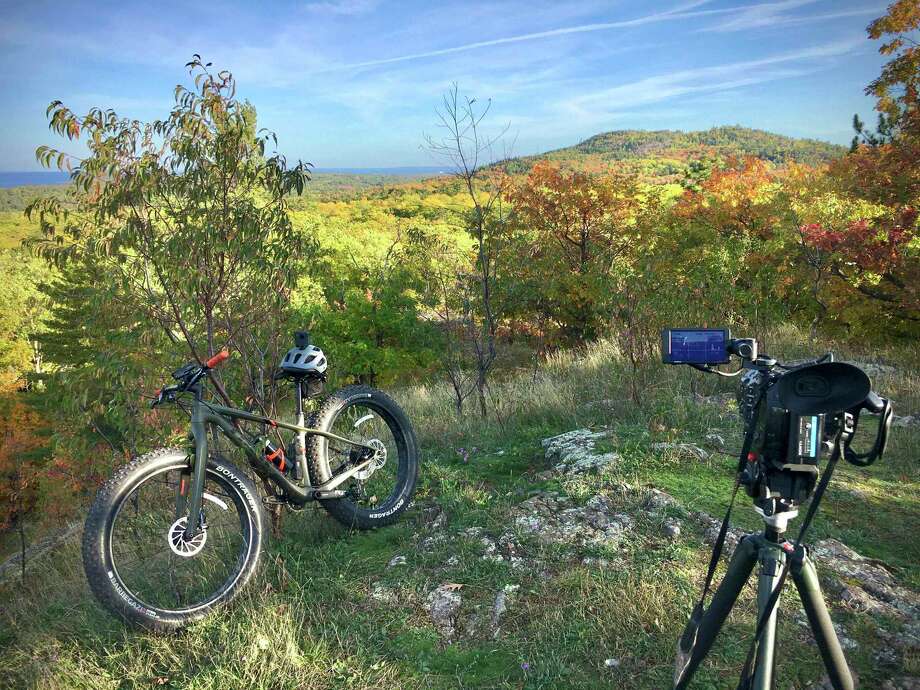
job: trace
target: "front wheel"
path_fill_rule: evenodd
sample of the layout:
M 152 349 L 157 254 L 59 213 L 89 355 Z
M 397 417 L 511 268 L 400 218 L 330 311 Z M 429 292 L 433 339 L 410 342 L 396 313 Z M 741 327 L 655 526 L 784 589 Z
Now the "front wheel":
M 419 470 L 418 444 L 410 422 L 396 402 L 380 391 L 366 386 L 349 386 L 331 395 L 311 418 L 310 427 L 369 445 L 377 451 L 370 465 L 356 474 L 338 488 L 346 492 L 343 498 L 323 500 L 322 505 L 333 517 L 346 526 L 367 529 L 390 524 L 407 508 L 414 492 Z M 311 478 L 316 485 L 322 485 L 361 461 L 363 453 L 357 446 L 311 434 L 307 450 L 307 458 Z
M 99 490 L 87 518 L 83 538 L 83 560 L 87 578 L 93 594 L 109 610 L 127 620 L 159 631 L 172 631 L 205 616 L 218 605 L 228 602 L 242 589 L 257 569 L 261 552 L 265 520 L 257 492 L 249 479 L 238 469 L 224 460 L 208 460 L 200 519 L 203 526 L 193 538 L 185 539 L 184 530 L 188 517 L 184 498 L 191 478 L 187 450 L 172 448 L 149 452 L 121 468 Z

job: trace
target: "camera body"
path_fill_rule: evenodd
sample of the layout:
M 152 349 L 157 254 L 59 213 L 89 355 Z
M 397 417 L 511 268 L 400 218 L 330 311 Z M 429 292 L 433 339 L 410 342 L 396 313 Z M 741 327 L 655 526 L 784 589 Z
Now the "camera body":
M 803 501 L 813 489 L 818 472 L 817 467 L 824 441 L 825 414 L 796 414 L 783 405 L 777 384 L 785 373 L 772 358 L 759 356 L 757 342 L 753 339 L 731 339 L 729 329 L 667 329 L 662 332 L 662 357 L 666 364 L 687 364 L 710 372 L 714 366 L 728 363 L 734 354 L 742 360 L 740 384 L 737 393 L 738 408 L 747 434 L 753 430 L 747 456 L 740 461 L 741 482 L 749 496 L 762 499 L 777 498 L 796 503 Z
M 754 426 L 751 447 L 740 468 L 742 484 L 750 497 L 766 499 L 776 497 L 798 504 L 805 500 L 813 490 L 818 474 L 818 464 L 829 437 L 825 414 L 796 414 L 785 408 L 779 398 L 778 379 L 764 376 L 762 372 L 753 369 L 747 371 L 747 381 L 743 378 L 738 392 L 739 406 L 746 433 Z M 754 378 L 761 378 L 763 382 L 751 383 Z
M 669 364 L 685 364 L 705 372 L 728 376 L 741 375 L 737 400 L 745 431 L 745 446 L 739 461 L 739 480 L 765 516 L 775 511 L 791 511 L 811 494 L 819 474 L 818 465 L 823 452 L 834 447 L 833 440 L 846 431 L 845 459 L 862 467 L 873 462 L 884 453 L 891 413 L 890 403 L 872 393 L 870 381 L 863 371 L 852 365 L 833 361 L 833 354 L 799 365 L 784 365 L 758 351 L 757 341 L 753 339 L 731 339 L 728 329 L 701 328 L 697 329 L 667 329 L 662 332 L 662 360 Z M 873 451 L 860 455 L 848 448 L 862 408 L 880 416 L 880 426 Z M 741 359 L 741 368 L 733 372 L 720 371 L 716 368 L 731 361 L 732 355 Z

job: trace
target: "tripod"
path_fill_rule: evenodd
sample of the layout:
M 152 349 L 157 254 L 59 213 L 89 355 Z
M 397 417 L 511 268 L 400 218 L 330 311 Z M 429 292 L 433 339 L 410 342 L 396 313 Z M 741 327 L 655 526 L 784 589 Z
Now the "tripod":
M 803 541 L 840 457 L 861 468 L 871 465 L 884 454 L 892 416 L 892 404 L 872 391 L 869 376 L 853 365 L 833 361 L 833 354 L 793 367 L 759 353 L 754 339 L 727 340 L 727 331 L 708 329 L 666 329 L 662 334 L 662 350 L 664 363 L 685 363 L 701 371 L 726 377 L 742 375 L 738 401 L 746 428 L 732 498 L 715 543 L 701 595 L 680 638 L 675 662 L 674 689 L 684 690 L 708 652 L 756 564 L 758 564 L 758 622 L 737 690 L 772 690 L 778 599 L 790 574 L 806 611 L 808 621 L 834 690 L 853 690 L 853 681 L 821 592 L 815 566 Z M 723 550 L 732 509 L 741 484 L 752 498 L 765 526 L 763 533 L 746 535 L 739 544 L 707 609 L 704 605 Z M 863 410 L 879 416 L 879 427 L 872 450 L 861 454 L 849 448 Z M 794 543 L 784 538 L 789 521 L 798 515 L 798 508 L 811 494 L 819 473 L 817 465 L 822 449 L 832 450 Z M 742 359 L 742 366 L 734 372 L 721 371 L 716 366 L 728 362 L 732 354 Z
M 773 686 L 774 658 L 777 619 L 776 590 L 784 585 L 783 570 L 788 558 L 790 575 L 797 589 L 834 690 L 853 690 L 853 681 L 822 594 L 814 562 L 803 544 L 795 548 L 784 536 L 788 521 L 797 515 L 796 509 L 767 516 L 759 507 L 765 523 L 764 532 L 747 535 L 740 542 L 731 559 L 726 573 L 698 625 L 692 650 L 677 688 L 686 688 L 696 669 L 708 653 L 717 635 L 754 568 L 759 563 L 757 599 L 758 603 L 759 639 L 753 666 L 753 678 L 749 690 L 771 690 Z

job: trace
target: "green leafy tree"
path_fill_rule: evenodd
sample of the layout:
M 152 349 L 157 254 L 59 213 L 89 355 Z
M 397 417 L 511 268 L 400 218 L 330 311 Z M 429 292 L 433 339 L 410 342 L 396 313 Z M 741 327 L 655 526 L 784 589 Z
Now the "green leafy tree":
M 359 382 L 375 385 L 415 376 L 430 369 L 436 357 L 441 338 L 433 324 L 422 318 L 427 236 L 416 231 L 399 232 L 385 249 L 360 255 L 348 248 L 330 252 L 315 273 L 324 297 L 323 303 L 308 309 L 316 338 L 330 357 L 335 371 Z
M 290 169 L 282 154 L 265 152 L 269 144 L 277 144 L 274 134 L 257 130 L 255 108 L 236 97 L 236 82 L 228 71 L 215 72 L 197 56 L 187 66 L 194 77 L 194 88 L 175 87 L 175 106 L 165 119 L 144 123 L 119 117 L 114 111 L 95 108 L 80 117 L 58 100 L 48 107 L 51 130 L 64 137 L 85 141 L 89 154 L 81 159 L 42 145 L 36 152 L 41 164 L 71 171 L 73 198 L 45 197 L 31 204 L 26 212 L 40 221 L 43 237 L 31 244 L 38 254 L 57 266 L 79 261 L 91 266 L 116 288 L 117 298 L 138 315 L 134 336 L 141 340 L 154 328 L 170 342 L 176 354 L 202 361 L 225 345 L 243 354 L 243 375 L 238 383 L 261 404 L 274 402 L 273 389 L 266 372 L 280 346 L 277 336 L 286 319 L 290 293 L 310 248 L 292 226 L 286 203 L 286 194 L 303 192 L 309 167 L 300 161 Z M 228 397 L 218 380 L 218 391 Z
M 16 381 L 23 387 L 28 387 L 32 379 L 44 373 L 44 353 L 39 339 L 48 310 L 48 300 L 38 289 L 34 276 L 41 274 L 41 263 L 18 250 L 2 250 L 0 254 L 0 275 L 5 276 L 0 288 L 0 386 L 9 385 Z

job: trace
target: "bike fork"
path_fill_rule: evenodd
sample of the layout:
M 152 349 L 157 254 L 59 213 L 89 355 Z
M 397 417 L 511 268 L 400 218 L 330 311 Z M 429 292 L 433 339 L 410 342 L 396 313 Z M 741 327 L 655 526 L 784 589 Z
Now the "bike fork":
M 306 464 L 306 432 L 297 432 L 295 438 L 294 446 L 295 450 L 294 466 L 295 472 L 295 479 L 302 480 L 309 475 Z M 296 425 L 300 427 L 305 427 L 305 422 L 303 404 L 303 382 L 299 379 L 295 381 L 295 399 Z
M 195 449 L 195 462 L 192 470 L 191 481 L 185 501 L 188 506 L 188 519 L 184 534 L 186 539 L 192 539 L 198 532 L 200 525 L 201 508 L 208 457 L 208 446 L 207 429 L 201 417 L 201 405 L 197 398 L 193 404 L 191 428 Z

